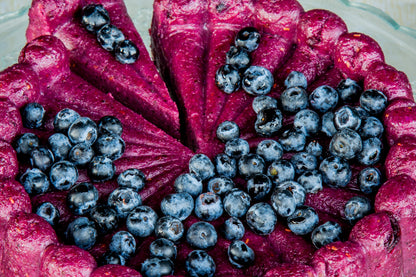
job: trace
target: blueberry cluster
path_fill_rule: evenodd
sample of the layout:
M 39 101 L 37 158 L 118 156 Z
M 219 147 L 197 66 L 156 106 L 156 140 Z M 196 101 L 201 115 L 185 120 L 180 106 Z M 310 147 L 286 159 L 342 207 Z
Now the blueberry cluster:
M 260 33 L 253 27 L 246 27 L 239 31 L 235 38 L 234 44 L 226 54 L 226 58 L 225 65 L 222 66 L 216 71 L 215 82 L 218 88 L 226 93 L 230 94 L 241 88 L 250 95 L 264 95 L 269 93 L 274 83 L 274 79 L 271 72 L 266 68 L 259 66 L 252 66 L 251 63 L 250 53 L 258 48 L 260 41 Z
M 130 40 L 126 39 L 122 31 L 110 23 L 110 18 L 107 10 L 100 4 L 90 4 L 82 8 L 82 13 L 81 24 L 90 32 L 96 34 L 99 44 L 106 50 L 114 53 L 115 57 L 120 63 L 127 64 L 132 64 L 139 58 L 139 51 L 136 45 Z

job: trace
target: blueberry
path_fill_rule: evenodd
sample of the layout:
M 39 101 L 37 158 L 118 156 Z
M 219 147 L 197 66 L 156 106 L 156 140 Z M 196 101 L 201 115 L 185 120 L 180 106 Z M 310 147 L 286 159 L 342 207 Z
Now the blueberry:
M 365 110 L 371 115 L 375 115 L 375 116 L 379 115 L 383 112 L 387 105 L 387 98 L 381 91 L 373 89 L 371 89 L 363 92 L 360 97 L 360 106 Z
M 92 248 L 96 242 L 98 234 L 94 223 L 84 216 L 77 218 L 68 225 L 66 232 L 66 236 L 68 243 L 73 244 L 85 250 L 88 250 Z
M 279 160 L 274 162 L 269 166 L 267 170 L 267 174 L 275 184 L 282 182 L 290 180 L 293 180 L 295 177 L 295 168 L 293 164 L 290 161 L 286 160 Z
M 108 13 L 102 5 L 98 4 L 91 4 L 84 7 L 83 6 L 82 13 L 82 18 L 81 22 L 82 24 L 88 31 L 93 32 L 97 32 L 101 27 L 110 22 L 110 18 Z
M 72 145 L 69 140 L 68 137 L 61 133 L 55 133 L 48 138 L 48 142 L 49 148 L 52 152 L 56 161 L 59 161 L 67 159 L 68 155 L 69 152 L 72 147 Z
M 362 91 L 362 89 L 360 85 L 355 81 L 351 79 L 348 78 L 341 81 L 336 88 L 342 101 L 351 103 L 355 103 L 358 99 Z
M 150 244 L 149 248 L 150 256 L 153 257 L 167 258 L 171 260 L 175 260 L 177 255 L 177 249 L 174 243 L 171 241 L 167 239 L 163 238 L 160 238 L 155 240 Z
M 126 218 L 129 213 L 135 208 L 142 204 L 142 200 L 140 195 L 137 192 L 127 188 L 117 188 L 109 195 L 108 200 L 108 205 L 112 207 L 117 211 L 118 217 L 122 218 Z
M 257 49 L 259 45 L 261 36 L 259 32 L 256 28 L 252 27 L 245 27 L 238 32 L 235 39 L 235 44 L 237 47 L 241 47 L 245 49 L 249 52 L 251 52 Z
M 316 157 L 320 157 L 322 155 L 323 149 L 322 145 L 316 140 L 313 140 L 306 146 L 305 151 L 310 154 Z
M 68 207 L 74 214 L 79 215 L 84 215 L 97 205 L 99 195 L 98 191 L 95 186 L 91 184 L 86 182 L 81 183 L 77 184 L 71 188 L 67 195 L 67 203 Z
M 45 110 L 41 104 L 35 102 L 31 102 L 24 106 L 21 112 L 22 122 L 23 126 L 27 128 L 33 129 L 41 127 L 43 123 L 45 114 Z
M 353 159 L 362 149 L 363 146 L 361 138 L 359 134 L 353 130 L 349 128 L 344 128 L 337 132 L 331 139 L 329 147 L 329 151 L 332 155 L 340 157 L 347 160 Z
M 359 186 L 361 191 L 366 194 L 369 194 L 375 191 L 379 188 L 381 184 L 382 178 L 380 170 L 374 167 L 369 167 L 360 171 L 360 172 L 357 178 L 357 182 Z
M 245 71 L 242 77 L 242 87 L 244 91 L 251 95 L 255 95 L 255 96 L 268 94 L 272 88 L 274 83 L 274 79 L 272 73 L 267 69 L 263 67 L 259 66 L 249 66 Z
M 109 233 L 117 229 L 119 224 L 119 222 L 117 216 L 117 212 L 112 208 L 107 205 L 98 205 L 91 210 L 89 214 L 90 219 L 95 222 L 98 232 L 100 235 L 104 235 Z
M 39 146 L 39 139 L 35 134 L 31 133 L 25 133 L 22 135 L 15 141 L 14 146 L 16 152 L 19 157 L 20 158 L 24 160 L 30 156 L 31 151 Z
M 272 188 L 272 182 L 268 176 L 264 174 L 254 174 L 247 182 L 247 191 L 253 200 L 260 201 L 266 198 L 269 194 Z
M 306 152 L 301 152 L 294 154 L 291 159 L 291 162 L 294 166 L 296 174 L 302 174 L 307 171 L 315 170 L 318 166 L 317 162 L 317 158 L 313 155 Z
M 283 217 L 287 217 L 293 214 L 296 209 L 296 202 L 295 198 L 293 194 L 290 190 L 282 190 L 278 189 L 273 192 L 270 201 L 273 208 L 276 212 L 279 215 Z
M 333 112 L 328 112 L 322 115 L 322 125 L 321 130 L 326 136 L 331 137 L 337 132 L 337 130 L 334 124 L 334 118 L 335 116 Z
M 73 144 L 84 143 L 89 144 L 87 145 L 92 145 L 95 141 L 97 139 L 98 131 L 96 123 L 89 118 L 87 117 L 80 117 L 71 124 L 68 130 L 68 136 L 70 140 Z
M 363 145 L 362 150 L 360 153 L 358 153 L 357 159 L 361 164 L 366 165 L 373 165 L 380 161 L 382 148 L 383 148 L 382 143 L 379 138 L 370 138 L 368 139 L 363 141 Z
M 133 256 L 136 250 L 136 242 L 132 234 L 126 231 L 119 231 L 112 236 L 111 241 L 109 244 L 109 250 L 122 256 L 127 259 L 128 259 Z
M 139 206 L 135 208 L 128 214 L 126 222 L 127 230 L 135 236 L 141 237 L 145 237 L 149 236 L 154 232 L 158 218 L 157 214 L 152 208 L 142 205 L 144 206 Z
M 304 204 L 306 195 L 306 191 L 303 186 L 302 186 L 298 183 L 295 181 L 286 181 L 278 184 L 277 185 L 276 189 L 279 190 L 286 190 L 290 191 L 293 195 L 295 200 L 296 206 L 300 206 Z
M 232 65 L 240 71 L 242 71 L 249 67 L 251 62 L 249 54 L 244 48 L 240 47 L 231 46 L 229 51 L 226 54 L 226 64 Z
M 93 146 L 95 151 L 96 155 L 104 156 L 109 158 L 114 161 L 115 160 L 116 160 L 122 156 L 125 150 L 125 143 L 123 139 L 119 136 L 114 134 L 103 134 L 98 137 Z
M 123 128 L 122 124 L 119 119 L 113 116 L 104 116 L 99 120 L 98 125 L 98 132 L 100 135 L 105 134 L 113 134 L 118 136 L 122 136 Z
M 109 24 L 105 24 L 97 33 L 97 39 L 102 48 L 103 48 L 108 51 L 114 51 L 116 45 L 123 41 L 125 38 L 123 33 L 116 26 Z
M 308 107 L 308 97 L 307 93 L 305 89 L 300 87 L 291 87 L 283 91 L 283 92 L 280 97 L 281 104 L 283 111 L 290 113 L 295 113 L 304 109 Z
M 361 196 L 355 196 L 350 199 L 349 199 L 345 205 L 344 212 L 345 218 L 351 222 L 354 222 L 362 218 L 366 215 L 370 213 L 371 209 L 372 209 L 370 200 L 368 198 Z
M 60 213 L 59 211 L 52 203 L 48 202 L 43 202 L 42 204 L 38 206 L 36 210 L 36 214 L 40 216 L 47 221 L 50 225 L 55 226 L 57 225 L 60 218 Z
M 219 218 L 222 215 L 223 211 L 223 204 L 221 200 L 220 196 L 212 192 L 201 193 L 196 199 L 195 202 L 195 215 L 199 218 L 206 221 L 212 221 Z
M 341 237 L 342 230 L 339 224 L 335 222 L 329 221 L 328 221 L 321 225 L 320 225 L 314 229 L 311 235 L 311 239 L 314 246 L 319 249 L 320 248 L 330 243 L 341 240 L 340 239 L 340 235 Z
M 170 240 L 174 242 L 176 242 L 183 237 L 184 233 L 184 227 L 182 223 L 179 219 L 169 216 L 166 216 L 159 218 L 156 223 L 155 229 L 155 233 L 158 238 L 165 238 Z
M 233 139 L 238 138 L 240 135 L 240 131 L 238 126 L 235 122 L 231 121 L 223 121 L 218 127 L 216 131 L 217 138 L 221 140 L 222 142 L 226 142 Z
M 356 131 L 360 128 L 361 124 L 361 119 L 354 108 L 345 105 L 338 109 L 334 114 L 334 125 L 338 131 L 345 128 L 349 128 L 355 131 Z
M 244 268 L 248 267 L 254 263 L 255 258 L 255 254 L 253 250 L 242 241 L 240 240 L 235 240 L 229 245 L 228 250 L 228 255 L 230 263 L 234 266 L 238 268 Z
M 186 174 L 179 175 L 176 179 L 174 183 L 174 187 L 177 193 L 178 192 L 185 192 L 189 193 L 192 197 L 196 197 L 200 194 L 202 193 L 203 185 L 201 181 L 194 175 L 196 174 L 188 173 L 184 173 Z
M 235 217 L 231 217 L 225 221 L 222 226 L 222 233 L 225 238 L 229 240 L 236 240 L 240 239 L 244 236 L 245 230 L 243 223 L 237 218 Z
M 382 122 L 377 118 L 372 116 L 365 118 L 364 122 L 361 127 L 360 131 L 359 131 L 362 138 L 366 138 L 375 137 L 381 138 L 382 135 L 384 131 L 384 127 Z
M 239 158 L 244 155 L 248 154 L 250 150 L 248 142 L 246 140 L 239 138 L 228 141 L 227 143 L 226 143 L 224 152 L 229 156 L 235 158 Z
M 301 131 L 294 129 L 289 129 L 282 133 L 282 134 L 279 140 L 279 142 L 281 145 L 284 151 L 290 152 L 291 151 L 297 151 L 295 152 L 303 151 L 305 147 L 306 142 L 306 138 L 305 134 Z
M 309 101 L 312 108 L 317 111 L 323 113 L 325 113 L 335 108 L 338 103 L 339 97 L 338 92 L 333 88 L 329 86 L 325 85 L 317 88 L 309 95 Z
M 322 174 L 323 182 L 332 187 L 345 187 L 349 182 L 351 178 L 352 173 L 349 165 L 347 161 L 339 157 L 335 156 L 331 156 L 323 160 L 320 165 L 319 169 Z
M 165 196 L 162 200 L 160 204 L 161 210 L 164 215 L 169 215 L 177 218 L 183 221 L 191 214 L 194 208 L 194 200 L 190 194 L 185 192 L 175 193 Z
M 208 181 L 208 184 L 207 189 L 209 192 L 213 192 L 221 196 L 223 196 L 234 188 L 234 183 L 230 178 L 222 177 L 214 177 Z
M 194 174 L 201 180 L 203 181 L 208 179 L 214 176 L 215 172 L 215 168 L 212 162 L 206 155 L 202 154 L 196 154 L 190 159 L 189 164 L 189 171 Z
M 304 89 L 308 88 L 307 87 L 307 80 L 305 76 L 302 72 L 294 71 L 292 71 L 287 77 L 284 82 L 285 87 L 287 88 L 296 87 L 300 87 Z
M 219 90 L 220 90 L 228 94 L 230 94 L 236 91 L 240 88 L 241 84 L 241 78 L 237 68 L 231 65 L 225 65 L 221 66 L 216 72 L 215 79 L 215 83 Z
M 314 170 L 312 171 L 308 171 L 304 172 L 301 176 L 298 177 L 297 182 L 305 189 L 306 193 L 315 193 L 323 189 L 323 182 L 321 172 L 320 174 L 318 170 Z
M 67 134 L 67 132 L 72 123 L 76 121 L 80 116 L 77 112 L 71 109 L 66 108 L 58 112 L 54 119 L 53 126 L 54 124 L 54 131 L 62 133 Z
M 126 39 L 116 45 L 115 48 L 115 56 L 116 60 L 123 64 L 132 64 L 136 62 L 139 57 L 140 53 L 139 50 L 135 44 L 131 41 L 127 39 Z
M 214 159 L 214 163 L 217 174 L 220 176 L 228 178 L 233 178 L 236 176 L 237 172 L 237 161 L 233 158 L 223 153 L 219 153 L 221 154 L 216 155 Z
M 116 168 L 113 162 L 110 158 L 102 156 L 95 156 L 91 161 L 88 166 L 88 175 L 93 182 L 101 182 L 109 180 L 111 180 L 114 176 Z
M 27 169 L 25 173 L 20 177 L 20 182 L 23 186 L 28 194 L 33 195 L 42 194 L 48 191 L 50 184 L 47 175 L 40 170 L 36 168 L 32 168 L 34 169 Z
M 269 139 L 268 140 L 264 140 L 260 142 L 257 146 L 256 150 L 256 154 L 261 156 L 266 162 L 271 162 L 282 159 L 283 153 L 283 149 L 279 142 Z
M 83 167 L 87 165 L 93 158 L 94 156 L 94 152 L 91 146 L 91 145 L 84 143 L 80 143 L 75 145 L 71 148 L 71 149 L 68 154 L 68 160 L 75 164 L 76 166 Z
M 276 108 L 272 108 L 270 109 L 264 109 L 260 111 L 257 115 L 257 117 L 254 125 L 256 133 L 262 136 L 267 137 L 275 136 L 282 127 L 283 117 L 283 116 L 280 110 Z
M 103 265 L 112 264 L 122 265 L 126 265 L 126 259 L 122 256 L 116 253 L 112 252 L 108 251 L 110 252 L 107 252 L 101 257 L 100 262 L 99 264 Z
M 277 219 L 276 215 L 272 207 L 268 203 L 260 202 L 255 204 L 250 207 L 246 214 L 246 220 L 247 224 L 250 228 L 252 230 L 257 234 L 262 235 L 268 235 L 274 230 Z
M 361 119 L 362 121 L 366 119 L 366 118 L 370 116 L 370 115 L 366 110 L 359 106 L 356 106 L 354 107 L 355 111 Z
M 296 113 L 293 124 L 294 128 L 299 130 L 303 132 L 306 136 L 310 136 L 315 134 L 319 132 L 321 128 L 320 116 L 314 111 L 313 111 L 309 109 L 305 109 Z
M 34 148 L 30 153 L 30 162 L 32 166 L 33 167 L 38 168 L 42 171 L 46 172 L 53 164 L 54 162 L 54 158 L 53 154 L 48 148 L 41 146 Z
M 256 114 L 258 114 L 261 110 L 268 109 L 274 109 L 278 108 L 278 103 L 276 99 L 266 95 L 260 95 L 262 96 L 257 96 L 253 99 L 252 106 L 253 109 Z
M 118 176 L 117 181 L 118 185 L 123 188 L 129 188 L 133 190 L 138 192 L 144 188 L 146 182 L 146 178 L 144 174 L 139 169 L 133 168 L 131 168 L 124 171 Z
M 247 179 L 248 178 L 255 174 L 263 173 L 266 165 L 262 157 L 256 154 L 251 154 L 251 153 L 241 157 L 238 162 L 238 168 L 240 176 Z
M 142 273 L 144 277 L 158 277 L 162 276 L 173 275 L 174 271 L 174 265 L 172 261 L 170 259 L 166 258 L 157 257 L 153 257 L 153 258 L 146 259 L 141 265 L 141 273 Z
M 51 168 L 49 173 L 49 177 L 52 184 L 57 190 L 68 190 L 75 184 L 78 179 L 78 175 L 79 176 L 77 167 L 72 163 L 68 161 L 62 161 L 55 163 Z
M 195 223 L 190 226 L 187 232 L 186 239 L 189 244 L 194 248 L 201 249 L 208 249 L 214 247 L 217 242 L 217 233 L 213 225 L 204 221 L 200 221 Z
M 201 250 L 195 250 L 188 254 L 185 265 L 186 270 L 189 276 L 194 277 L 213 277 L 215 273 L 216 270 L 216 266 L 214 261 L 211 256 L 208 255 L 205 251 Z
M 241 190 L 237 189 L 234 189 L 228 193 L 224 198 L 223 203 L 224 209 L 230 216 L 239 218 L 245 215 L 250 206 L 251 201 L 251 197 L 245 192 Z
M 305 235 L 312 232 L 319 223 L 319 219 L 318 215 L 314 209 L 310 207 L 306 206 L 302 206 L 297 208 L 293 214 L 287 218 L 287 223 L 289 228 L 294 234 L 299 235 Z

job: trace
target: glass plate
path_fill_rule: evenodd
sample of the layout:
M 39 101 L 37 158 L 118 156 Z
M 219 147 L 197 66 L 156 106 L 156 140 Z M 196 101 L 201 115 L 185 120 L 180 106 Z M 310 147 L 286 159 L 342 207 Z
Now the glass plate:
M 406 73 L 411 81 L 414 93 L 416 94 L 416 30 L 401 26 L 385 13 L 378 9 L 369 5 L 352 3 L 348 0 L 298 0 L 306 10 L 317 8 L 325 8 L 339 15 L 348 25 L 349 31 L 360 32 L 367 34 L 374 38 L 380 45 L 384 51 L 387 63 Z M 20 51 L 25 43 L 25 32 L 28 20 L 27 15 L 28 8 L 26 7 L 11 13 L 0 15 L 0 40 L 1 44 L 0 53 L 0 70 L 16 62 Z M 150 46 L 149 31 L 152 13 L 152 0 L 125 0 L 129 13 L 133 20 L 146 45 Z

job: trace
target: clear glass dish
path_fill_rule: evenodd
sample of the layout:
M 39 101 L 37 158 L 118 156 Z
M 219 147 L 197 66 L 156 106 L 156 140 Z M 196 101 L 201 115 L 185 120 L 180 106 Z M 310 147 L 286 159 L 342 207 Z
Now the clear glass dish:
M 387 63 L 406 73 L 411 81 L 414 93 L 416 94 L 416 30 L 400 26 L 390 17 L 379 9 L 363 4 L 359 4 L 353 3 L 348 0 L 298 0 L 306 10 L 317 8 L 324 8 L 336 13 L 346 22 L 350 31 L 362 32 L 371 36 L 380 44 L 385 54 Z M 27 15 L 28 7 L 24 7 L 16 11 L 0 15 L 0 70 L 16 62 L 20 51 L 25 43 L 25 32 L 28 21 Z M 149 31 L 152 13 L 152 0 L 125 0 L 129 13 L 148 47 L 150 43 L 148 29 Z

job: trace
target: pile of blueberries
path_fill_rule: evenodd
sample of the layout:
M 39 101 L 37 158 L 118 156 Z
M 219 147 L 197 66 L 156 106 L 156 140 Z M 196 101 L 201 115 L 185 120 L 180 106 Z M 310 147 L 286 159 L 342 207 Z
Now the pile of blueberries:
M 259 66 L 250 66 L 251 62 L 250 53 L 258 48 L 260 41 L 260 33 L 253 27 L 246 27 L 239 31 L 235 38 L 235 45 L 232 45 L 226 55 L 226 64 L 222 66 L 217 70 L 215 78 L 215 83 L 220 90 L 226 93 L 230 94 L 238 90 L 242 87 L 244 91 L 251 95 L 264 95 L 270 92 L 274 82 L 273 74 L 266 68 Z
M 139 58 L 139 51 L 136 45 L 130 40 L 126 39 L 122 31 L 110 23 L 110 18 L 107 10 L 100 4 L 90 4 L 82 8 L 82 15 L 81 24 L 90 32 L 96 34 L 99 44 L 106 50 L 114 53 L 115 57 L 120 63 L 127 64 L 132 64 Z

